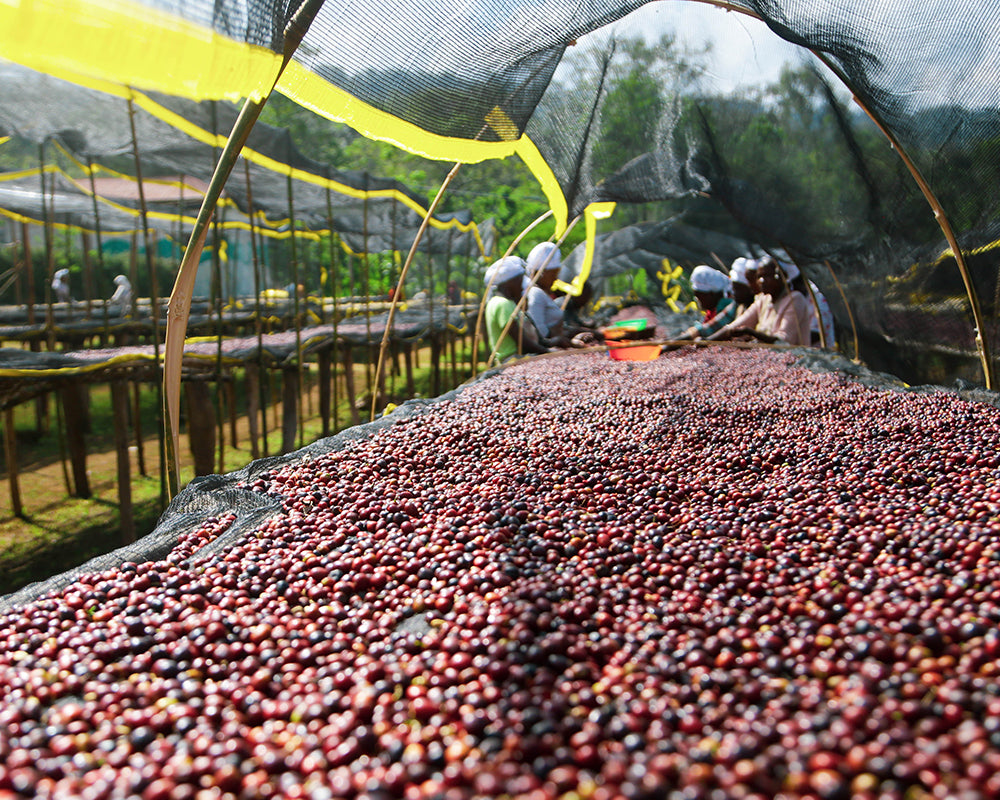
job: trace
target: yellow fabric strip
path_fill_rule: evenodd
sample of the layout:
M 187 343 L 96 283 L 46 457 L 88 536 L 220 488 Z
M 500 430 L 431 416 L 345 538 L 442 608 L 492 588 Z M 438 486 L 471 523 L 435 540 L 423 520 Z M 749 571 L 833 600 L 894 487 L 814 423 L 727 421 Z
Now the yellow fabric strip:
M 278 90 L 304 107 L 333 121 L 346 124 L 368 138 L 389 143 L 425 158 L 470 164 L 518 155 L 535 176 L 548 200 L 556 222 L 557 235 L 561 235 L 567 224 L 568 206 L 557 179 L 532 141 L 526 136 L 497 142 L 462 139 L 436 135 L 370 106 L 329 83 L 294 60 L 284 72 L 277 86 Z M 511 127 L 501 113 L 494 113 L 488 122 L 504 135 L 511 135 Z
M 611 202 L 590 203 L 584 211 L 586 236 L 585 243 L 585 251 L 579 274 L 568 284 L 558 280 L 553 284 L 554 288 L 565 291 L 573 296 L 579 296 L 591 272 L 596 241 L 596 232 L 598 220 L 609 218 L 615 210 L 616 203 Z
M 212 99 L 238 100 L 248 96 L 258 97 L 269 88 L 280 63 L 280 56 L 269 50 L 231 40 L 184 19 L 135 0 L 0 0 L 0 29 L 8 32 L 0 40 L 0 56 L 56 77 L 96 88 L 103 82 L 130 85 L 197 100 Z
M 7 209 L 0 208 L 0 215 L 8 218 L 17 222 L 35 225 L 44 225 L 49 224 L 42 220 L 38 220 Z M 96 230 L 84 228 L 78 225 L 68 225 L 58 222 L 52 222 L 51 226 L 55 229 L 62 231 L 82 231 L 91 234 L 96 234 Z M 126 236 L 138 233 L 142 230 L 138 227 L 134 229 L 123 231 L 116 231 L 112 233 L 106 231 L 102 232 L 104 236 Z
M 378 190 L 364 191 L 332 179 L 294 168 L 284 163 L 271 158 L 248 147 L 244 147 L 241 155 L 252 163 L 282 175 L 289 175 L 295 179 L 328 189 L 338 194 L 358 199 L 383 197 L 393 199 L 407 206 L 423 217 L 427 210 L 404 193 L 393 190 Z M 152 115 L 170 124 L 195 139 L 209 145 L 221 148 L 225 145 L 227 135 L 210 133 L 140 93 L 133 93 L 134 103 Z M 458 230 L 475 232 L 478 243 L 478 231 L 474 223 L 463 224 L 455 220 L 440 220 L 432 219 L 429 224 L 440 229 L 454 228 Z
M 37 166 L 16 171 L 0 173 L 0 182 L 4 181 L 13 180 L 29 177 L 35 177 L 39 176 L 40 170 Z M 43 167 L 41 171 L 48 173 L 62 172 L 56 165 L 48 164 Z
M 1000 239 L 998 239 L 975 248 L 967 250 L 962 247 L 962 252 L 968 255 L 977 255 L 982 254 L 994 249 L 1000 248 Z M 945 260 L 949 258 L 954 258 L 954 253 L 949 246 L 941 252 L 938 257 L 933 263 L 935 266 L 940 264 Z

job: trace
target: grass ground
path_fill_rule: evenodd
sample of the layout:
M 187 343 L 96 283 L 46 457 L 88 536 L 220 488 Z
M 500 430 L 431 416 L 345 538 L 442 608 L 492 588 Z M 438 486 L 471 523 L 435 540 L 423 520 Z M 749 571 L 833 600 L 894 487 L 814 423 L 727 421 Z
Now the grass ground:
M 20 489 L 23 517 L 14 516 L 6 468 L 0 474 L 0 595 L 7 594 L 28 584 L 55 575 L 123 544 L 120 523 L 116 462 L 107 386 L 93 385 L 90 396 L 91 432 L 87 434 L 87 474 L 92 496 L 87 499 L 70 497 L 70 469 L 60 451 L 57 421 L 50 405 L 48 428 L 40 433 L 34 403 L 24 404 L 17 409 L 16 420 Z M 156 391 L 151 386 L 141 392 L 144 475 L 139 472 L 139 449 L 135 444 L 130 448 L 132 501 L 136 535 L 141 536 L 153 530 L 166 504 L 160 476 Z M 232 472 L 253 461 L 245 409 L 238 409 L 236 447 L 226 420 L 222 470 L 216 466 L 215 472 Z M 318 387 L 313 373 L 302 396 L 304 426 L 301 441 L 308 444 L 322 437 Z M 280 401 L 268 413 L 267 454 L 281 453 Z M 430 396 L 429 351 L 422 351 L 414 374 L 417 395 Z M 405 398 L 405 382 L 399 376 L 386 380 L 391 402 L 401 402 Z M 341 390 L 337 414 L 339 429 L 351 425 L 351 411 Z M 194 476 L 190 456 L 183 454 L 181 484 L 186 485 Z M 364 365 L 355 365 L 355 379 L 360 391 L 366 385 Z M 445 370 L 444 391 L 452 387 L 451 370 Z M 361 421 L 368 421 L 368 404 L 358 411 Z

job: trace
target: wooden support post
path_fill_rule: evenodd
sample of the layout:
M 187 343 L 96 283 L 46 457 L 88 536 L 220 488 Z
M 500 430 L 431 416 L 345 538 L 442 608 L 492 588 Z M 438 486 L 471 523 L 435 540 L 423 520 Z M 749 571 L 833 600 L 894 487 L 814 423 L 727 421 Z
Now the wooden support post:
M 314 414 L 313 408 L 312 385 L 312 376 L 307 362 L 302 365 L 302 374 L 301 378 L 302 386 L 302 396 L 305 402 L 305 406 L 304 419 L 312 418 Z
M 217 434 L 218 455 L 217 459 L 218 473 L 223 474 L 225 470 L 225 457 L 226 437 L 225 428 L 226 420 L 224 384 L 225 377 L 220 367 L 215 374 L 215 403 L 217 410 L 216 420 L 218 429 Z M 218 341 L 221 343 L 221 333 Z M 221 326 L 221 313 L 220 315 L 220 328 Z
M 67 442 L 73 477 L 73 496 L 80 498 L 89 498 L 91 494 L 86 465 L 86 444 L 84 435 L 86 415 L 84 386 L 80 383 L 68 383 L 60 391 L 65 419 Z
M 343 347 L 343 361 L 345 377 L 345 386 L 351 417 L 352 425 L 357 425 L 361 422 L 357 405 L 356 391 L 354 377 L 354 367 L 352 353 L 352 346 L 346 343 Z
M 260 447 L 259 443 L 260 429 L 258 417 L 260 413 L 260 375 L 259 368 L 254 364 L 247 364 L 245 370 L 248 427 L 249 433 L 251 453 L 252 458 L 256 460 L 260 457 Z
M 331 360 L 330 350 L 324 349 L 319 352 L 317 356 L 319 392 L 319 411 L 322 429 L 322 436 L 326 437 L 331 434 L 330 425 L 331 381 L 331 370 L 330 366 Z
M 132 420 L 137 458 L 137 470 L 140 475 L 144 477 L 148 475 L 146 468 L 144 453 L 144 445 L 142 432 L 141 393 L 141 379 L 137 377 L 133 385 L 133 410 Z
M 404 351 L 404 359 L 406 374 L 406 388 L 409 400 L 415 396 L 414 364 L 413 347 L 410 343 L 406 343 Z
M 451 380 L 449 388 L 452 388 L 458 384 L 458 367 L 456 335 L 450 332 L 446 334 L 450 350 L 451 366 Z
M 381 370 L 376 370 L 374 375 L 376 383 L 373 390 L 376 392 L 376 404 L 379 409 L 383 407 L 387 404 L 386 395 L 386 374 L 387 370 L 383 369 Z M 378 349 L 370 348 L 368 353 L 374 357 L 374 362 L 378 364 Z
M 337 373 L 338 353 L 339 345 L 335 342 L 331 350 L 331 363 L 332 403 L 332 423 L 333 431 L 336 432 L 339 428 L 339 410 L 340 394 Z
M 129 397 L 128 384 L 123 380 L 114 380 L 110 384 L 113 418 L 114 436 L 117 465 L 117 483 L 121 538 L 122 544 L 130 544 L 136 540 L 131 488 L 131 467 L 128 449 L 129 445 L 128 425 L 129 405 Z
M 18 467 L 16 433 L 14 421 L 14 408 L 9 408 L 4 411 L 4 443 L 6 464 L 11 497 L 12 513 L 20 519 L 24 516 L 18 481 Z
M 300 380 L 298 367 L 291 367 L 282 369 L 283 388 L 282 411 L 282 452 L 286 453 L 295 449 L 298 426 L 298 411 Z
M 187 424 L 189 444 L 193 459 L 195 475 L 199 476 L 212 474 L 214 470 L 216 423 L 215 409 L 207 381 L 197 380 L 190 380 L 183 383 L 188 406 Z
M 273 429 L 280 430 L 282 426 L 282 422 L 280 416 L 279 406 L 275 398 L 275 373 L 271 371 L 268 375 L 268 401 L 270 406 L 273 411 Z
M 229 415 L 230 433 L 230 440 L 233 450 L 238 449 L 237 406 L 235 383 L 236 377 L 234 372 L 229 372 L 227 376 L 228 379 L 223 383 Z
M 432 382 L 431 394 L 435 397 L 441 393 L 441 373 L 440 364 L 442 353 L 442 343 L 439 335 L 435 333 L 431 335 L 431 364 Z
M 395 395 L 397 387 L 397 380 L 402 374 L 400 358 L 400 352 L 401 346 L 397 343 L 391 343 L 391 367 L 390 374 L 392 379 L 390 386 L 390 393 Z
M 48 393 L 43 393 L 36 398 L 34 402 L 36 426 L 35 424 L 36 433 L 39 437 L 49 432 L 50 423 L 49 400 Z M 36 340 L 32 340 L 29 345 L 31 352 L 40 352 L 40 343 Z

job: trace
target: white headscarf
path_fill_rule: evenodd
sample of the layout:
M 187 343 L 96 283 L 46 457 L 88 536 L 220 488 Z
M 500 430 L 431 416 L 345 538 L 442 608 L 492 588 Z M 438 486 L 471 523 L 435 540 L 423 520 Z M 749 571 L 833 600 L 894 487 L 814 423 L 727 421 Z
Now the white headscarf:
M 496 287 L 524 274 L 524 260 L 517 256 L 507 256 L 491 264 L 487 269 L 484 276 L 485 285 Z
M 535 246 L 530 252 L 527 258 L 526 268 L 529 275 L 533 275 L 540 271 L 559 270 L 561 263 L 561 256 L 557 245 L 551 242 L 542 242 Z
M 691 278 L 691 284 L 694 291 L 726 294 L 730 289 L 729 278 L 721 272 L 706 265 L 699 265 L 692 271 Z
M 732 283 L 739 283 L 749 287 L 749 283 L 746 274 L 747 270 L 755 267 L 755 263 L 753 259 L 739 257 L 732 262 L 729 276 Z

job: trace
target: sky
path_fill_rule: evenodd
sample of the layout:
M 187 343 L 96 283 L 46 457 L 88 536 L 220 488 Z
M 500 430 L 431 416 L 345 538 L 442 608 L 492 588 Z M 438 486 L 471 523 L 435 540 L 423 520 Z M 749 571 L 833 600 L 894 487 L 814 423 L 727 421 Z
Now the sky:
M 758 20 L 741 13 L 728 11 L 700 2 L 670 2 L 650 3 L 624 20 L 622 26 L 629 31 L 644 31 L 649 40 L 654 40 L 664 33 L 672 33 L 679 42 L 697 50 L 710 43 L 712 49 L 709 78 L 716 87 L 726 93 L 742 87 L 774 82 L 785 64 L 797 64 L 802 57 L 802 49 L 784 41 Z

